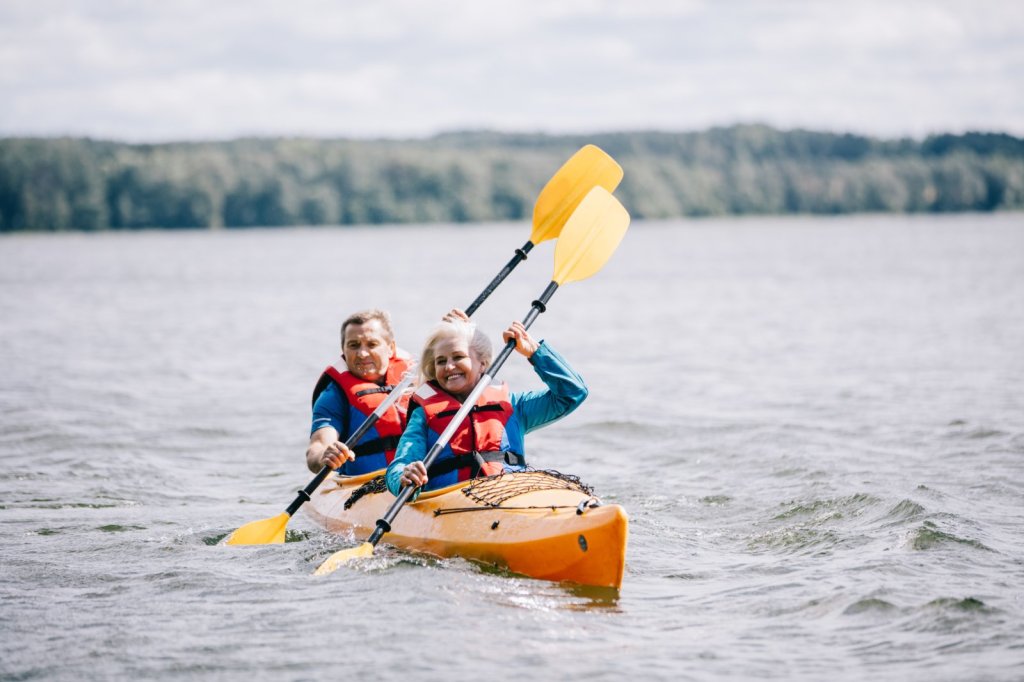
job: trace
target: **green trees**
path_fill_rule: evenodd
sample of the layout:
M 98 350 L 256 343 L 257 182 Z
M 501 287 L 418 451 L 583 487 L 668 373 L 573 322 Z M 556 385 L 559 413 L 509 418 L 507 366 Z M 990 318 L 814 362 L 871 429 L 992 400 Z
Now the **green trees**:
M 686 133 L 647 132 L 573 136 L 479 132 L 450 133 L 423 140 L 384 140 L 246 139 L 223 142 L 138 145 L 80 139 L 0 139 L 0 231 L 189 228 L 519 220 L 529 218 L 536 194 L 554 169 L 582 144 L 593 141 L 617 158 L 627 172 L 619 193 L 636 218 L 738 214 L 975 211 L 1024 209 L 1024 140 L 1001 133 L 972 133 L 896 140 L 749 125 Z

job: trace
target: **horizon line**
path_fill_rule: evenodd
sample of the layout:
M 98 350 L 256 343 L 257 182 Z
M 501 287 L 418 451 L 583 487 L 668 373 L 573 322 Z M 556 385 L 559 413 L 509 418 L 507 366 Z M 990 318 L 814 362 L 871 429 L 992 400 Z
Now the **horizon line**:
M 534 137 L 551 139 L 643 134 L 686 135 L 700 134 L 714 131 L 744 128 L 762 128 L 782 133 L 806 133 L 847 136 L 885 141 L 923 141 L 930 138 L 946 136 L 963 136 L 973 134 L 1005 136 L 1016 139 L 1024 139 L 1024 134 L 1019 135 L 1008 130 L 995 128 L 986 129 L 970 127 L 959 129 L 938 130 L 919 135 L 906 134 L 898 135 L 873 134 L 849 129 L 801 126 L 784 127 L 762 122 L 735 122 L 722 124 L 714 124 L 699 128 L 669 129 L 661 127 L 608 129 L 582 132 L 557 132 L 541 130 L 514 130 L 483 127 L 458 127 L 417 135 L 342 135 L 280 132 L 276 133 L 254 132 L 223 136 L 121 138 L 84 133 L 38 133 L 0 132 L 0 141 L 13 140 L 54 140 L 69 139 L 132 145 L 206 144 L 259 140 L 291 140 L 373 142 L 426 142 L 459 135 L 488 135 L 498 137 Z

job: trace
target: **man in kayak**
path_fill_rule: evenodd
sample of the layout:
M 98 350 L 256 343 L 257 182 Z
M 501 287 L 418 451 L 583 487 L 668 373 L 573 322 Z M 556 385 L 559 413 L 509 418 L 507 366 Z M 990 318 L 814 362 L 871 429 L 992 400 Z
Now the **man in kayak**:
M 326 465 L 348 476 L 384 469 L 392 459 L 405 422 L 407 396 L 392 404 L 352 450 L 343 444 L 401 380 L 412 364 L 409 354 L 397 348 L 389 314 L 384 310 L 370 309 L 351 314 L 341 325 L 341 359 L 324 371 L 314 389 L 311 434 L 306 454 L 307 467 L 317 473 Z
M 393 460 L 387 468 L 386 481 L 389 490 L 397 495 L 404 486 L 422 487 L 426 490 L 438 489 L 474 477 L 525 469 L 525 434 L 558 419 L 574 410 L 586 398 L 588 391 L 582 379 L 561 356 L 543 341 L 537 343 L 519 321 L 514 323 L 502 334 L 505 342 L 514 339 L 516 351 L 527 358 L 547 388 L 512 394 L 504 383 L 489 386 L 481 395 L 475 408 L 457 429 L 428 471 L 422 461 L 486 370 L 492 359 L 491 342 L 459 311 L 453 311 L 428 338 L 421 356 L 420 370 L 426 380 L 414 394 L 409 404 L 408 422 Z

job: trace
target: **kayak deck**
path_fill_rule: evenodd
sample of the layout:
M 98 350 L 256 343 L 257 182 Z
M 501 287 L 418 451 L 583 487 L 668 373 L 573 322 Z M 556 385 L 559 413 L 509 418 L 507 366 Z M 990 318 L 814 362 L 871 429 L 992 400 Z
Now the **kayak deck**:
M 623 576 L 628 523 L 624 509 L 618 505 L 604 505 L 577 479 L 548 471 L 524 471 L 477 479 L 422 494 L 403 508 L 382 540 L 394 546 L 440 557 L 460 557 L 509 570 L 532 578 L 618 588 Z M 381 488 L 380 472 L 352 477 L 334 476 L 323 483 L 304 507 L 309 517 L 330 532 L 354 533 L 359 539 L 368 536 L 396 498 Z

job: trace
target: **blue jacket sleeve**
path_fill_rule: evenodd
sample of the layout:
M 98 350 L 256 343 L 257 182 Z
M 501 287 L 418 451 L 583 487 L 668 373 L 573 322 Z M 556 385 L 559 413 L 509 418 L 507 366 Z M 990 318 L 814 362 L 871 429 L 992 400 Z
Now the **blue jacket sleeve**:
M 400 478 L 405 466 L 415 461 L 420 461 L 424 459 L 426 454 L 427 432 L 427 424 L 423 409 L 415 409 L 411 413 L 406 427 L 397 447 L 395 459 L 388 465 L 385 476 L 386 485 L 391 493 L 397 496 L 401 489 Z
M 333 427 L 339 434 L 340 440 L 345 440 L 348 435 L 345 431 L 344 411 L 347 407 L 344 394 L 336 384 L 331 382 L 328 386 L 317 398 L 314 404 L 312 414 L 312 423 L 310 431 L 310 435 L 322 428 L 329 426 Z
M 584 401 L 588 394 L 588 390 L 581 376 L 575 372 L 563 357 L 542 341 L 537 350 L 529 359 L 535 371 L 547 388 L 542 390 L 513 393 L 512 398 L 513 408 L 526 434 L 572 412 Z

